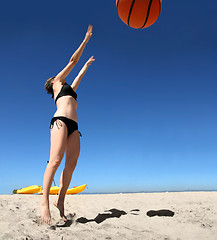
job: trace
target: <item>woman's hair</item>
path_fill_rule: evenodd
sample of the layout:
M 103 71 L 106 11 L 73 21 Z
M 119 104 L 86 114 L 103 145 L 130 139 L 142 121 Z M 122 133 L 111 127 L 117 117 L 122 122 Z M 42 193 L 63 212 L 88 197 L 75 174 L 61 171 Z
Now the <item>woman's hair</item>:
M 54 80 L 55 77 L 52 77 L 48 79 L 45 84 L 45 89 L 47 92 L 47 94 L 52 94 L 52 99 L 54 96 L 53 89 L 53 85 L 51 81 Z

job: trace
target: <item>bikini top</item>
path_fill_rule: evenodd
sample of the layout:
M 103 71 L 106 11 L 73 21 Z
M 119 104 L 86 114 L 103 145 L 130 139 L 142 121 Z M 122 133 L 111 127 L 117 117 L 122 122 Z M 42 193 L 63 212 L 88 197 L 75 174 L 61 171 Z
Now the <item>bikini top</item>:
M 66 83 L 62 86 L 62 87 L 55 100 L 55 104 L 57 100 L 57 99 L 64 96 L 68 96 L 67 95 L 71 96 L 76 100 L 77 100 L 77 96 L 76 91 L 75 93 L 71 86 Z

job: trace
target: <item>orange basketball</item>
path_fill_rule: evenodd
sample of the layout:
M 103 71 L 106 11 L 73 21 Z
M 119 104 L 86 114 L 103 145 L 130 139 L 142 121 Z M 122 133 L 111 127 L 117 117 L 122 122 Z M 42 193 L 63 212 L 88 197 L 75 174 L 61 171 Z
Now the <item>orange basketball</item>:
M 116 0 L 116 5 L 118 13 L 119 16 L 124 23 L 133 28 L 146 28 L 152 25 L 158 18 L 160 14 L 162 5 L 162 0 Z

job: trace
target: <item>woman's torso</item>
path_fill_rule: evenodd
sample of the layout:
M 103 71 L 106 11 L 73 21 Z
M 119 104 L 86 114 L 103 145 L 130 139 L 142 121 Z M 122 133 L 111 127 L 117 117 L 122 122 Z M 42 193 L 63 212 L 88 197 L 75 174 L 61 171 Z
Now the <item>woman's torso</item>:
M 59 116 L 63 116 L 73 120 L 77 122 L 77 112 L 76 114 L 77 106 L 77 101 L 72 96 L 68 95 L 64 96 L 62 96 L 58 98 L 56 102 L 57 110 L 54 115 L 54 117 Z M 54 99 L 56 99 L 61 90 L 63 86 L 63 84 L 59 84 L 57 83 L 53 86 L 54 94 Z

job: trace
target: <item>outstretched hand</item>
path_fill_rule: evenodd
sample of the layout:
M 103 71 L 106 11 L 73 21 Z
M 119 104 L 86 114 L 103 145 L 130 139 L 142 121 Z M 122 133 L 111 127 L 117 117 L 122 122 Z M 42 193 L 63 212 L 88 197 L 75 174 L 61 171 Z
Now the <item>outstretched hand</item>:
M 88 67 L 89 66 L 90 66 L 92 62 L 96 61 L 95 60 L 93 55 L 86 63 Z
M 91 37 L 92 35 L 92 31 L 93 27 L 94 26 L 90 25 L 88 27 L 87 33 L 86 33 L 84 41 L 87 43 Z

